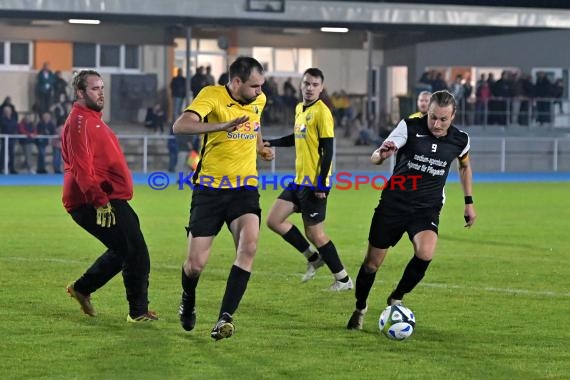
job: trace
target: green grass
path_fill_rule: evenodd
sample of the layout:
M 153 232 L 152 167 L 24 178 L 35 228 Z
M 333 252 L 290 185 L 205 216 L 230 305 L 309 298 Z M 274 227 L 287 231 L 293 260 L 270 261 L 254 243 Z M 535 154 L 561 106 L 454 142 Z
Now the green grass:
M 378 333 L 377 321 L 387 295 L 397 281 L 413 250 L 406 237 L 392 250 L 379 272 L 370 297 L 370 309 L 362 332 L 346 331 L 345 326 L 354 306 L 354 292 L 334 294 L 325 291 L 332 278 L 324 267 L 311 283 L 299 283 L 305 268 L 303 258 L 263 225 L 254 271 L 245 296 L 235 316 L 237 331 L 233 338 L 214 343 L 208 333 L 215 322 L 235 249 L 226 228 L 216 239 L 212 255 L 198 287 L 196 331 L 185 333 L 178 324 L 177 313 L 180 290 L 180 267 L 185 256 L 186 246 L 184 226 L 187 222 L 190 192 L 170 189 L 160 192 L 137 186 L 133 205 L 140 217 L 152 260 L 150 291 L 151 307 L 162 317 L 158 323 L 132 326 L 125 322 L 127 307 L 120 275 L 92 296 L 99 316 L 93 319 L 80 314 L 77 304 L 65 294 L 65 285 L 79 276 L 103 250 L 103 246 L 76 225 L 62 208 L 59 187 L 0 187 L 0 372 L 4 378 L 107 379 L 256 379 L 260 378 L 329 379 L 564 379 L 570 372 L 570 360 L 568 319 L 570 254 L 568 184 L 478 184 L 474 195 L 479 219 L 472 230 L 463 229 L 462 196 L 458 184 L 448 186 L 448 202 L 441 216 L 441 237 L 435 258 L 423 282 L 405 300 L 417 316 L 417 329 L 407 342 L 391 342 Z M 355 278 L 366 248 L 369 222 L 379 194 L 370 188 L 358 191 L 336 191 L 330 197 L 326 227 L 351 275 Z M 274 190 L 261 193 L 265 214 L 278 194 Z

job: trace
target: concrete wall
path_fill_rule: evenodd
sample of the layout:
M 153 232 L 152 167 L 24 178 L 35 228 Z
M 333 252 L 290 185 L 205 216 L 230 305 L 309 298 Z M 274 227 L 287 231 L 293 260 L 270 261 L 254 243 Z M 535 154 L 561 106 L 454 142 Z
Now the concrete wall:
M 533 67 L 558 67 L 563 68 L 570 67 L 570 51 L 567 47 L 570 36 L 570 30 L 560 30 L 558 31 L 547 31 L 533 32 L 477 38 L 442 41 L 438 42 L 422 43 L 417 45 L 417 55 L 415 71 L 415 80 L 419 78 L 425 67 L 430 66 L 469 66 L 492 67 L 519 67 L 525 72 L 530 72 Z
M 368 58 L 367 51 L 363 49 L 361 50 L 348 49 L 344 50 L 334 49 L 315 49 L 313 55 L 313 65 L 323 70 L 325 77 L 325 84 L 329 94 L 335 91 L 343 90 L 351 94 L 361 94 L 363 95 L 367 93 L 367 74 Z M 375 51 L 373 55 L 373 66 L 382 64 L 383 56 L 383 51 Z
M 155 45 L 169 44 L 172 39 L 168 29 L 155 25 L 150 26 L 140 25 L 115 25 L 111 24 L 91 25 L 71 25 L 64 23 L 47 27 L 30 25 L 27 22 L 26 25 L 18 25 L 0 24 L 0 36 L 2 36 L 2 40 L 13 41 L 26 41 L 43 40 L 60 41 L 83 42 L 119 44 L 142 44 Z

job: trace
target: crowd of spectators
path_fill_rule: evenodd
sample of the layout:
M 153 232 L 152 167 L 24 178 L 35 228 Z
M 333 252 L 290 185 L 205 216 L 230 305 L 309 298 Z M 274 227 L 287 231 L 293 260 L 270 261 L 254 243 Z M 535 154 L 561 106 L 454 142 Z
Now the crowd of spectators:
M 61 144 L 61 131 L 72 106 L 69 95 L 70 90 L 67 82 L 62 76 L 61 71 L 52 72 L 49 63 L 45 62 L 37 74 L 36 83 L 35 102 L 30 111 L 18 113 L 10 96 L 6 96 L 0 107 L 0 134 L 21 136 L 8 139 L 7 150 L 7 163 L 8 173 L 15 174 L 22 172 L 33 174 L 45 174 L 50 171 L 46 163 L 46 155 L 51 152 L 51 171 L 57 174 L 62 173 Z M 0 173 L 4 173 L 5 161 L 5 142 L 1 139 L 0 154 Z M 16 155 L 18 148 L 20 148 L 22 155 Z
M 450 84 L 446 83 L 442 73 L 433 70 L 424 72 L 416 86 L 416 92 L 424 90 L 432 92 L 444 89 L 449 90 L 456 98 L 458 105 L 458 113 L 455 120 L 457 124 L 470 125 L 529 125 L 535 122 L 541 125 L 548 125 L 552 123 L 555 112 L 564 113 L 561 99 L 565 93 L 562 78 L 553 78 L 544 72 L 537 72 L 534 82 L 530 74 L 513 71 L 503 70 L 498 80 L 492 72 L 482 73 L 476 82 L 472 83 L 469 74 L 465 75 L 458 74 Z M 558 106 L 558 111 L 553 107 Z

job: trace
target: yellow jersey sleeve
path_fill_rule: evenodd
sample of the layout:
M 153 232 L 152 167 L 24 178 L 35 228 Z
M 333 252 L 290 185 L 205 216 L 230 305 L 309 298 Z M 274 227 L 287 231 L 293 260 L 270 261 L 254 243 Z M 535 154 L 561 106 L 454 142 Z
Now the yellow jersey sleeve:
M 331 112 L 329 108 L 321 100 L 318 109 L 319 111 L 316 116 L 317 120 L 315 120 L 318 130 L 319 138 L 334 138 L 334 120 Z
M 214 91 L 215 87 L 208 86 L 203 89 L 186 109 L 188 111 L 192 111 L 200 116 L 202 123 L 207 116 L 207 115 L 214 111 L 219 103 L 220 97 L 219 91 Z

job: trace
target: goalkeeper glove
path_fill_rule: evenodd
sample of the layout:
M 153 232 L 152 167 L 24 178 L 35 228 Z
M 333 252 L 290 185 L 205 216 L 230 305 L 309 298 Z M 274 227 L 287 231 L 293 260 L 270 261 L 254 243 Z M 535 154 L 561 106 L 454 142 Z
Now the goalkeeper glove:
M 96 224 L 104 228 L 110 227 L 116 224 L 116 221 L 114 211 L 110 203 L 109 203 L 96 209 Z

